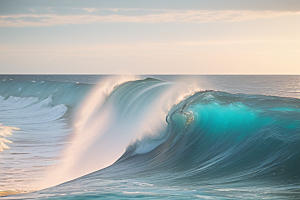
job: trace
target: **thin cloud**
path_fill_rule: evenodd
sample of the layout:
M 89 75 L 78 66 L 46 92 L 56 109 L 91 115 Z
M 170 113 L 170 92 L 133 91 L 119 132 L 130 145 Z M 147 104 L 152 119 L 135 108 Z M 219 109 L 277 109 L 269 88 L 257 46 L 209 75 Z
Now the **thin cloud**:
M 218 22 L 217 21 L 225 22 L 242 21 L 276 17 L 286 15 L 300 14 L 300 12 L 288 11 L 255 11 L 239 10 L 241 11 L 233 10 L 214 11 L 208 10 L 186 10 L 182 11 L 176 10 L 160 10 L 160 13 L 157 13 L 157 10 L 153 10 L 154 14 L 150 14 L 128 15 L 116 12 L 115 14 L 104 15 L 92 14 L 98 10 L 90 8 L 84 10 L 88 12 L 87 14 L 71 15 L 47 14 L 30 14 L 8 15 L 4 15 L 0 16 L 0 27 L 23 27 L 27 26 L 36 27 L 53 26 L 57 25 L 76 24 L 101 23 L 118 23 L 122 22 L 139 23 L 165 23 L 169 22 L 192 23 Z M 129 9 L 116 9 L 116 11 L 121 10 L 131 10 Z
M 94 8 L 83 8 L 83 10 L 88 11 L 86 12 L 92 13 L 96 11 L 98 11 L 98 9 Z

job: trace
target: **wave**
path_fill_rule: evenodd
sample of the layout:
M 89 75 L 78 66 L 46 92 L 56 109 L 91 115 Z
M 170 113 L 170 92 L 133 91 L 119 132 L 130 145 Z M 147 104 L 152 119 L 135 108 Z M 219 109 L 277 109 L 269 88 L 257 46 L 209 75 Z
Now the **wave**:
M 211 90 L 203 91 L 186 85 L 147 78 L 143 80 L 124 80 L 117 83 L 107 84 L 107 80 L 97 86 L 85 100 L 72 103 L 76 95 L 87 94 L 91 86 L 72 85 L 70 91 L 67 86 L 63 84 L 61 91 L 68 90 L 72 97 L 58 98 L 60 103 L 64 102 L 68 105 L 74 105 L 83 102 L 79 108 L 73 123 L 73 135 L 62 157 L 63 161 L 48 174 L 46 187 L 64 183 L 51 189 L 42 190 L 39 194 L 76 193 L 84 186 L 97 193 L 100 187 L 106 187 L 115 189 L 119 187 L 109 185 L 115 181 L 122 185 L 118 180 L 131 180 L 130 184 L 138 183 L 138 187 L 161 187 L 165 186 L 174 187 L 184 186 L 194 190 L 206 188 L 207 193 L 218 195 L 225 191 L 236 197 L 233 193 L 252 192 L 252 195 L 262 190 L 268 190 L 272 195 L 289 192 L 296 195 L 300 194 L 298 190 L 300 182 L 300 99 L 292 98 L 261 95 L 235 94 Z M 77 87 L 83 90 L 81 94 L 76 94 Z M 128 190 L 127 195 L 137 193 Z M 204 195 L 196 193 L 194 197 Z M 25 92 L 21 95 L 30 94 Z M 18 87 L 16 86 L 12 94 Z
M 300 144 L 300 99 L 260 95 L 233 94 L 217 91 L 199 91 L 173 106 L 166 115 L 165 119 L 166 125 L 163 129 L 155 130 L 154 134 L 146 134 L 136 140 L 131 139 L 126 141 L 131 143 L 121 157 L 115 162 L 105 168 L 60 186 L 59 189 L 65 189 L 78 183 L 83 184 L 87 182 L 98 185 L 94 181 L 101 179 L 108 180 L 115 180 L 121 178 L 127 180 L 137 180 L 142 183 L 159 185 L 195 187 L 207 188 L 209 186 L 214 188 L 215 195 L 219 192 L 239 193 L 247 191 L 253 195 L 259 192 L 266 195 L 297 195 L 300 181 L 300 154 L 299 150 Z M 108 97 L 114 99 L 117 104 L 113 106 L 117 113 L 118 119 L 125 120 L 126 124 L 131 119 L 147 105 L 150 97 L 158 98 L 156 93 L 150 93 L 143 98 L 138 98 L 140 102 L 130 102 L 138 92 L 129 87 L 133 96 L 128 97 L 128 92 L 125 88 L 130 85 L 136 87 L 141 83 L 146 82 L 148 88 L 152 84 L 162 84 L 157 80 L 145 80 L 122 84 Z M 107 141 L 113 150 L 119 145 L 117 137 L 124 137 L 115 135 L 111 138 L 113 142 Z M 149 111 L 156 108 L 155 106 L 145 110 L 144 119 Z M 100 151 L 94 152 L 89 149 L 87 153 L 101 155 Z M 120 126 L 120 121 L 113 121 L 113 126 Z M 124 132 L 118 130 L 116 134 L 120 134 Z M 261 192 L 265 190 L 270 193 Z
M 116 161 L 123 155 L 128 145 L 137 140 L 149 135 L 158 135 L 160 130 L 163 130 L 167 125 L 164 119 L 171 101 L 180 97 L 181 93 L 179 93 L 180 87 L 174 87 L 178 84 L 148 78 L 144 80 L 128 81 L 118 84 L 105 84 L 112 79 L 105 80 L 99 85 L 96 94 L 97 98 L 90 97 L 79 110 L 79 115 L 74 124 L 74 135 L 72 139 L 71 144 L 64 154 L 62 164 L 57 166 L 50 174 L 44 187 L 47 187 L 73 179 L 112 165 Z M 111 88 L 109 91 L 106 87 Z M 182 87 L 182 91 L 186 90 Z

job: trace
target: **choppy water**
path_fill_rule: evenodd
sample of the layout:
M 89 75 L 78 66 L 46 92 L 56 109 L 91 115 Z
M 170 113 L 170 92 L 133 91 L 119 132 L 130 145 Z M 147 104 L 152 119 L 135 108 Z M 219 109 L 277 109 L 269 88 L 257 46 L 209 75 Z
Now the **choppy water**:
M 47 76 L 18 75 L 0 75 L 0 82 L 0 167 L 0 195 L 39 190 L 28 194 L 9 195 L 3 199 L 89 199 L 93 198 L 114 199 L 140 198 L 149 199 L 300 199 L 300 76 L 178 76 L 154 75 L 134 77 L 82 75 L 70 76 L 51 75 Z

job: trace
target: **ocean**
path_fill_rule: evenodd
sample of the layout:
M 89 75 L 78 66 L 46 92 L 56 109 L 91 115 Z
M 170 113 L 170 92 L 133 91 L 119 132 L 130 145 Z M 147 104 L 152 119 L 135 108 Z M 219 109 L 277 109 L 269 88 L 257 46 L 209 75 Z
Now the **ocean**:
M 0 196 L 4 199 L 184 199 L 300 199 L 300 75 L 123 75 L 0 75 Z

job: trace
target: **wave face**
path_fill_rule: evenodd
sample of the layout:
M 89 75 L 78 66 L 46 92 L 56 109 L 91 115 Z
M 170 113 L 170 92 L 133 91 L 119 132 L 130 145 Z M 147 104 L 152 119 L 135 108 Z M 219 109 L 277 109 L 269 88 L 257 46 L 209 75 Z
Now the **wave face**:
M 152 113 L 160 112 L 162 103 L 169 103 L 164 97 L 157 102 L 157 98 L 169 91 L 169 83 L 153 79 L 127 82 L 114 88 L 102 104 L 92 113 L 93 118 L 100 115 L 108 106 L 110 115 L 113 111 L 110 126 L 101 132 L 101 126 L 97 128 L 97 133 L 81 155 L 84 159 L 74 163 L 96 163 L 103 158 L 103 154 L 97 144 L 105 145 L 100 142 L 106 134 L 110 136 L 106 143 L 111 151 L 120 146 L 126 147 L 113 164 L 106 166 L 99 166 L 99 170 L 60 185 L 33 193 L 21 196 L 23 198 L 49 198 L 53 199 L 92 198 L 117 199 L 135 198 L 160 199 L 257 199 L 267 198 L 278 199 L 296 199 L 300 197 L 300 99 L 295 98 L 244 94 L 234 94 L 217 91 L 199 91 L 192 94 L 173 106 L 165 115 L 161 123 L 166 125 L 161 128 L 147 129 L 150 134 L 140 134 L 141 129 L 134 129 L 140 124 L 146 125 L 157 116 Z
M 299 99 L 294 99 L 262 96 L 240 95 L 210 91 L 196 93 L 172 108 L 167 117 L 168 127 L 165 133 L 166 141 L 150 152 L 141 154 L 136 152 L 142 144 L 136 143 L 131 157 L 127 155 L 115 165 L 130 162 L 144 163 L 141 169 L 134 167 L 134 173 L 161 172 L 159 176 L 154 175 L 155 180 L 178 182 L 182 181 L 186 184 L 220 184 L 253 182 L 257 187 L 257 182 L 263 185 L 275 184 L 292 184 L 299 183 L 300 177 L 300 155 L 299 151 L 300 143 L 300 118 Z

